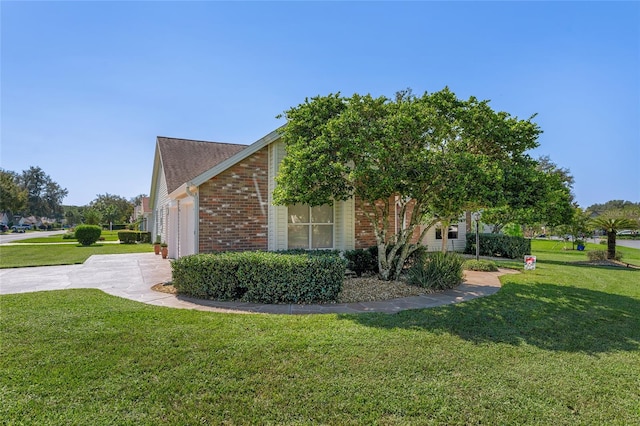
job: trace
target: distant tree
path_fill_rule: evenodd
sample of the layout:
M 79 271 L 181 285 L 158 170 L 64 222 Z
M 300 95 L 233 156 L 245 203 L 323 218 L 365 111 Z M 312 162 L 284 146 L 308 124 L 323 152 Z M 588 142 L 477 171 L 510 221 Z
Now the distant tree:
M 146 194 L 140 194 L 130 199 L 129 201 L 134 207 L 140 205 L 142 200 L 142 198 L 147 197 L 149 196 Z
M 89 225 L 100 225 L 100 224 L 102 220 L 102 214 L 97 210 L 92 208 L 88 208 L 84 210 L 82 214 L 83 218 L 83 223 Z
M 15 172 L 7 170 L 0 169 L 0 212 L 9 212 L 13 213 L 21 211 L 26 207 L 28 193 L 26 189 L 22 188 L 19 184 L 19 177 Z
M 67 225 L 72 226 L 78 225 L 78 224 L 82 223 L 82 208 L 75 206 L 63 206 L 64 213 L 64 217 L 66 220 Z
M 107 193 L 103 195 L 98 194 L 96 199 L 93 200 L 89 205 L 89 207 L 100 212 L 102 219 L 107 222 L 120 223 L 124 223 L 128 222 L 133 212 L 134 207 L 132 203 L 123 197 Z
M 640 209 L 640 202 L 636 203 L 630 201 L 622 200 L 610 200 L 605 203 L 601 204 L 594 204 L 585 209 L 590 213 L 591 217 L 595 217 L 609 211 L 616 211 L 616 212 L 629 210 L 630 209 L 634 210 Z
M 626 229 L 638 229 L 638 217 L 630 217 L 625 210 L 621 209 L 619 210 L 610 210 L 592 219 L 590 223 L 595 228 L 604 230 L 607 235 L 607 259 L 616 259 L 616 237 L 618 231 Z
M 31 167 L 27 170 L 24 170 L 18 179 L 20 186 L 28 191 L 26 207 L 22 213 L 38 216 L 55 217 L 62 216 L 63 211 L 62 206 L 62 201 L 68 194 L 68 190 L 61 187 L 55 182 L 39 167 Z
M 558 227 L 557 230 L 563 235 L 570 235 L 572 238 L 572 248 L 574 248 L 576 240 L 584 238 L 592 233 L 593 228 L 590 220 L 589 213 L 580 208 L 576 204 L 573 208 L 573 214 L 570 221 L 567 223 Z

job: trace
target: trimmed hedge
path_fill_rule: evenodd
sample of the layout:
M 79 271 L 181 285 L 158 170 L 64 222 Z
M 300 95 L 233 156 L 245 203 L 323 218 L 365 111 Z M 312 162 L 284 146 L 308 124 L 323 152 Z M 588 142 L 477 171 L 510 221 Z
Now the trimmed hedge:
M 75 228 L 75 236 L 79 243 L 85 246 L 89 246 L 97 242 L 100 237 L 101 233 L 101 228 L 96 225 L 80 225 Z
M 531 240 L 522 237 L 510 236 L 502 234 L 484 233 L 479 234 L 480 255 L 485 256 L 512 258 L 510 259 L 520 258 L 525 256 L 531 254 Z M 474 232 L 466 235 L 466 244 L 464 253 L 469 254 L 475 254 L 476 250 L 475 243 L 476 236 Z
M 489 272 L 494 272 L 499 270 L 495 262 L 489 260 L 485 260 L 481 259 L 482 260 L 469 259 L 464 262 L 463 267 L 464 270 L 478 271 Z
M 127 230 L 123 231 L 119 231 L 117 234 L 119 239 L 121 243 L 125 244 L 146 243 L 150 243 L 151 239 L 150 232 L 136 231 L 132 231 Z
M 309 252 L 294 254 L 267 252 L 226 252 L 215 254 L 198 254 L 181 257 L 172 262 L 173 284 L 179 293 L 201 298 L 223 300 L 238 300 L 257 303 L 294 303 L 303 304 L 335 301 L 342 288 L 347 261 L 334 254 Z

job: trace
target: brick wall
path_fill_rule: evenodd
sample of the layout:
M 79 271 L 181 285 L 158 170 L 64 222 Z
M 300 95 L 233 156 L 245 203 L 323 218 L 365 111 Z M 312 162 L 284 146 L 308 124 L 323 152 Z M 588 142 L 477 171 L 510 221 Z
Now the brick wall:
M 222 251 L 261 250 L 268 250 L 268 224 L 267 220 L 268 208 L 268 149 L 265 147 L 207 182 L 201 185 L 199 189 L 199 253 Z
M 355 248 L 365 248 L 373 246 L 377 244 L 372 224 L 364 212 L 360 198 L 356 197 L 355 202 L 355 218 L 354 222 L 355 234 Z M 400 225 L 402 218 L 396 217 L 395 204 L 395 197 L 389 198 L 389 227 L 387 230 L 387 238 L 390 238 L 395 232 L 396 226 Z M 409 221 L 413 211 L 414 203 L 409 203 L 406 213 L 406 220 Z M 420 232 L 420 228 L 416 228 L 411 243 L 417 243 Z M 371 212 L 372 206 L 368 203 L 364 203 L 364 208 Z
M 354 220 L 355 240 L 355 249 L 366 248 L 377 245 L 372 223 L 363 210 L 362 200 L 357 196 L 355 199 L 355 216 Z M 369 203 L 365 203 L 364 208 L 371 212 L 372 207 Z

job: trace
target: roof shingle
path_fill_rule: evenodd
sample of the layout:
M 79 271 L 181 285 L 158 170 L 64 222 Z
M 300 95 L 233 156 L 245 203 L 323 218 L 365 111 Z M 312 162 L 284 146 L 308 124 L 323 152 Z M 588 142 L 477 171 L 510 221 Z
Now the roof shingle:
M 173 138 L 158 136 L 157 139 L 160 156 L 164 171 L 167 185 L 168 193 L 172 192 L 183 184 L 189 181 L 246 148 L 246 145 L 212 142 Z

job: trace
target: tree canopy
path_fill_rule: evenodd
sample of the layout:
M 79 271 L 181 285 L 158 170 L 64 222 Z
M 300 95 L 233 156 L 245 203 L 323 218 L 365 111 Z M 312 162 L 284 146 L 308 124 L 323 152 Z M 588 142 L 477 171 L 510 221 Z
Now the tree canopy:
M 57 183 L 39 167 L 35 167 L 31 166 L 28 170 L 24 170 L 18 177 L 18 182 L 21 188 L 27 190 L 27 198 L 26 205 L 20 213 L 33 215 L 41 217 L 48 217 L 52 218 L 61 216 L 63 212 L 62 203 L 63 199 L 68 195 L 68 190 L 62 187 Z
M 26 189 L 21 187 L 19 183 L 19 176 L 14 172 L 7 170 L 0 169 L 0 212 L 4 212 L 8 211 L 13 213 L 21 211 L 26 207 L 28 193 Z
M 406 257 L 415 249 L 409 242 L 421 241 L 428 229 L 438 220 L 445 222 L 458 218 L 466 209 L 518 204 L 526 207 L 528 202 L 519 192 L 541 176 L 536 171 L 537 162 L 531 159 L 527 151 L 538 146 L 537 138 L 541 131 L 531 118 L 522 120 L 491 108 L 489 102 L 476 99 L 460 100 L 446 87 L 438 92 L 416 96 L 409 90 L 398 92 L 394 99 L 355 94 L 350 97 L 342 97 L 339 93 L 311 98 L 283 113 L 288 122 L 281 129 L 287 153 L 281 164 L 273 200 L 280 205 L 301 203 L 315 206 L 355 197 L 361 209 L 370 218 L 378 247 L 378 265 L 383 280 L 397 277 Z M 399 207 L 401 217 L 407 218 L 395 233 L 390 232 L 390 219 L 393 203 Z
M 90 208 L 98 212 L 102 220 L 106 222 L 119 223 L 129 222 L 131 216 L 134 208 L 133 204 L 125 198 L 120 196 L 107 193 L 103 194 L 98 194 L 94 200 L 89 205 Z

